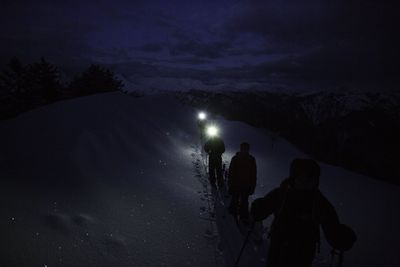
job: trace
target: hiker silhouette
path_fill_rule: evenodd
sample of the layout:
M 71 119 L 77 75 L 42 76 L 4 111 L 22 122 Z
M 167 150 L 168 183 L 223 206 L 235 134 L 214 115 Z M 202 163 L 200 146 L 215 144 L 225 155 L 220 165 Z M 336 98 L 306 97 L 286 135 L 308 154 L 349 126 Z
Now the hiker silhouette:
M 216 182 L 218 182 L 218 185 L 221 189 L 224 185 L 222 169 L 222 155 L 225 151 L 225 145 L 222 139 L 217 136 L 213 136 L 206 142 L 204 146 L 204 150 L 208 155 L 209 180 L 212 186 L 216 187 Z
M 239 215 L 240 219 L 244 222 L 249 222 L 248 200 L 249 196 L 253 194 L 256 186 L 257 172 L 256 165 L 256 161 L 254 157 L 249 154 L 250 149 L 250 145 L 244 141 L 240 146 L 240 151 L 235 154 L 231 160 L 229 168 L 228 182 L 229 192 L 232 196 L 231 201 L 229 208 L 230 213 L 236 217 L 239 210 Z
M 319 248 L 320 238 L 320 225 L 328 242 L 333 248 L 342 252 L 350 249 L 356 240 L 355 233 L 347 226 L 340 224 L 335 208 L 318 189 L 320 173 L 320 167 L 315 161 L 308 159 L 296 159 L 291 162 L 289 178 L 285 179 L 278 188 L 274 189 L 264 197 L 255 200 L 252 204 L 251 209 L 251 213 L 255 221 L 262 220 L 273 214 L 274 218 L 271 228 L 271 240 L 267 260 L 267 266 L 271 267 L 280 266 L 278 267 L 298 266 L 302 267 L 311 266 L 316 252 Z

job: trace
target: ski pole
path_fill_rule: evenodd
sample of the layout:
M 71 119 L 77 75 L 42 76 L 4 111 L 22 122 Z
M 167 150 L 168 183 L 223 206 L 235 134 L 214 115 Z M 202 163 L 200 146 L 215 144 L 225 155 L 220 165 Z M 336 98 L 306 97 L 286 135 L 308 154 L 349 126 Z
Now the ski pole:
M 343 267 L 344 257 L 344 251 L 340 250 L 341 251 L 338 251 L 334 249 L 332 249 L 331 254 L 331 260 L 329 266 L 329 267 L 333 267 L 333 263 L 334 263 L 335 256 L 338 256 L 338 261 L 337 266 L 339 267 Z
M 329 267 L 333 267 L 333 265 L 336 253 L 335 249 L 332 249 L 331 252 L 331 257 Z
M 251 226 L 244 241 L 238 256 L 234 266 L 237 267 L 239 263 L 241 257 L 245 247 L 246 246 L 250 236 L 255 226 L 255 221 L 253 221 Z
M 338 267 L 343 267 L 344 257 L 344 251 L 340 250 L 342 251 L 339 251 L 339 256 Z

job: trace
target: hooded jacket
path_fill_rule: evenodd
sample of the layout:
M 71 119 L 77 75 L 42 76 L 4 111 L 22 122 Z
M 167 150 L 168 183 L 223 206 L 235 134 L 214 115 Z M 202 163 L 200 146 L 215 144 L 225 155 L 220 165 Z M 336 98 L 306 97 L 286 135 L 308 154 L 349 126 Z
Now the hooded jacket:
M 235 192 L 249 194 L 249 195 L 253 194 L 255 189 L 256 185 L 257 174 L 256 161 L 254 157 L 248 153 L 241 152 L 237 152 L 235 156 L 232 159 L 229 168 L 228 186 L 231 193 Z
M 285 179 L 279 188 L 274 189 L 263 198 L 256 199 L 252 204 L 251 213 L 255 220 L 262 220 L 273 214 L 274 218 L 271 229 L 271 244 L 269 249 L 268 262 L 268 266 L 310 266 L 315 254 L 319 242 L 320 236 L 319 228 L 321 227 L 329 244 L 333 244 L 336 237 L 334 231 L 339 225 L 339 220 L 335 209 L 332 205 L 318 189 L 311 191 L 303 191 L 295 190 L 292 185 L 290 179 Z
M 217 158 L 221 158 L 221 156 L 225 151 L 225 145 L 222 139 L 218 137 L 213 137 L 206 142 L 204 146 L 204 151 L 208 154 L 211 159 Z

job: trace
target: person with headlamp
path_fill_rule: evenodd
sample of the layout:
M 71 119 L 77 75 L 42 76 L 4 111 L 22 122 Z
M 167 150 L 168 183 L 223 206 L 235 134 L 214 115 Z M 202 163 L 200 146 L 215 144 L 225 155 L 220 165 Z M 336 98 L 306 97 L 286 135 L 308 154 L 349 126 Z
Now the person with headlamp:
M 257 174 L 256 159 L 249 153 L 250 149 L 250 145 L 246 142 L 240 143 L 240 151 L 236 153 L 233 157 L 230 163 L 228 180 L 229 192 L 232 197 L 231 202 L 229 207 L 229 211 L 235 218 L 239 215 L 240 220 L 245 223 L 249 223 L 249 212 L 248 208 L 249 204 L 248 202 L 249 196 L 253 194 L 256 186 Z
M 207 129 L 207 134 L 209 138 L 204 146 L 204 150 L 208 155 L 208 162 L 209 178 L 210 184 L 215 188 L 217 183 L 220 190 L 224 185 L 222 167 L 222 155 L 225 151 L 225 145 L 222 139 L 218 135 L 218 128 L 214 126 L 209 126 Z

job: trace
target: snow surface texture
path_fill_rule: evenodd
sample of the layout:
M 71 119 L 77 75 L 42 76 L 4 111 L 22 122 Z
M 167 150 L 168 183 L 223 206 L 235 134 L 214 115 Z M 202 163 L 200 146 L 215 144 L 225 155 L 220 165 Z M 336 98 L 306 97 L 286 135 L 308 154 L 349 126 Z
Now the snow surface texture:
M 197 141 L 197 130 L 192 118 L 193 111 L 170 99 L 153 97 L 136 99 L 119 93 L 113 93 L 82 98 L 55 104 L 27 113 L 15 119 L 2 122 L 1 127 L 1 218 L 1 266 L 202 266 L 216 266 L 215 243 L 203 237 L 209 229 L 209 222 L 199 218 L 203 203 L 199 196 L 202 186 L 195 177 L 191 157 Z
M 175 100 L 166 96 L 134 98 L 118 93 L 108 93 L 58 103 L 26 113 L 16 118 L 0 122 L 0 186 L 1 204 L 0 229 L 1 241 L 0 266 L 212 266 L 231 265 L 241 245 L 243 238 L 226 215 L 222 206 L 207 184 L 193 109 L 181 105 Z M 336 207 L 341 221 L 353 227 L 358 235 L 358 242 L 352 250 L 345 254 L 345 266 L 400 266 L 399 245 L 400 240 L 398 204 L 400 200 L 400 188 L 337 168 L 322 164 L 321 190 Z M 239 122 L 231 122 L 220 119 L 215 121 L 220 127 L 227 149 L 223 159 L 228 162 L 237 150 L 241 141 L 248 141 L 258 164 L 258 184 L 254 198 L 262 196 L 275 187 L 287 176 L 289 163 L 294 157 L 306 157 L 290 144 L 278 137 Z M 248 243 L 240 266 L 263 266 L 267 241 L 258 249 Z M 321 254 L 316 257 L 316 266 L 329 266 L 329 248 L 323 241 Z M 268 228 L 271 218 L 263 223 Z

